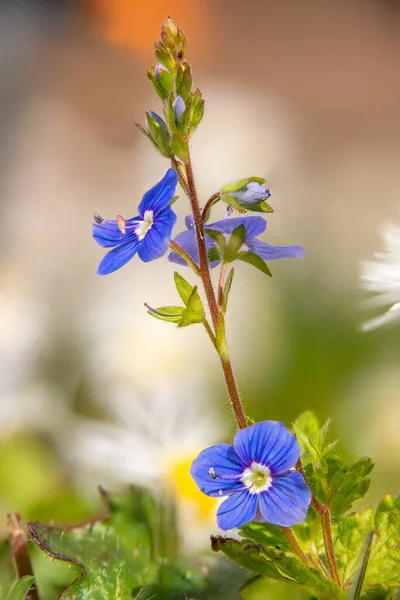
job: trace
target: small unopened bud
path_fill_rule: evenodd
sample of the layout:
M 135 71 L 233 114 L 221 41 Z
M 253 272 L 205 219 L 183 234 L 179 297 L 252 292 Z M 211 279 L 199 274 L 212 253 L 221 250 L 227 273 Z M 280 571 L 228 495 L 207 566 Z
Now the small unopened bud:
M 154 75 L 158 80 L 160 76 L 161 71 L 162 72 L 169 73 L 168 69 L 160 63 L 157 63 L 154 68 Z
M 157 123 L 162 129 L 168 138 L 170 137 L 169 134 L 165 121 L 161 118 L 158 114 L 151 110 L 148 110 L 146 114 L 146 125 L 149 132 L 151 133 L 151 126 L 148 117 Z
M 251 181 L 241 189 L 233 192 L 228 193 L 235 198 L 238 202 L 243 207 L 256 205 L 268 199 L 271 195 L 270 191 L 262 186 L 259 182 Z
M 180 120 L 182 115 L 186 108 L 186 107 L 185 103 L 183 99 L 179 94 L 175 100 L 172 105 L 174 110 L 176 119 L 176 123 L 179 123 Z

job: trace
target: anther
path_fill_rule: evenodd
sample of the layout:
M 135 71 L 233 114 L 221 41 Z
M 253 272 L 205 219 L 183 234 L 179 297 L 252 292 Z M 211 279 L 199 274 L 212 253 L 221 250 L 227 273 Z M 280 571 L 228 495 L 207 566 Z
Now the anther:
M 100 224 L 102 223 L 104 219 L 96 212 L 94 212 L 93 215 L 93 219 L 96 224 Z
M 126 222 L 124 218 L 120 215 L 116 215 L 116 221 L 119 229 L 124 235 L 126 232 Z
M 214 468 L 212 466 L 209 470 L 209 473 L 212 478 L 213 479 L 217 479 L 218 477 L 215 472 Z

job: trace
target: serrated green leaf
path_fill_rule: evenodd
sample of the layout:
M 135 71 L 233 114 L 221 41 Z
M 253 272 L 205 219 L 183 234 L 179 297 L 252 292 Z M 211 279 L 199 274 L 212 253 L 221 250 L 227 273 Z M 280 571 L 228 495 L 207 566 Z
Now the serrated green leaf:
M 335 467 L 335 473 L 331 475 L 328 470 L 327 480 L 330 491 L 330 507 L 332 515 L 338 517 L 350 509 L 354 501 L 364 496 L 369 488 L 370 480 L 367 476 L 371 471 L 374 465 L 370 458 L 363 458 L 348 466 L 344 466 L 341 468 Z
M 194 287 L 190 283 L 186 281 L 184 277 L 179 274 L 178 272 L 174 272 L 174 279 L 177 290 L 180 296 L 186 307 L 188 306 L 189 299 L 193 291 Z
M 237 254 L 237 259 L 247 263 L 253 266 L 268 276 L 272 277 L 272 274 L 269 268 L 263 259 L 256 254 L 248 251 L 244 251 Z
M 60 600 L 132 600 L 144 597 L 150 599 L 152 590 L 153 597 L 177 599 L 205 597 L 208 581 L 196 566 L 179 557 L 177 542 L 178 538 L 175 523 L 174 510 L 156 501 L 145 490 L 134 488 L 127 496 L 108 498 L 108 515 L 105 519 L 70 528 L 57 528 L 31 522 L 28 526 L 35 544 L 52 558 L 74 564 L 81 570 L 75 581 L 60 595 Z
M 233 231 L 229 238 L 226 249 L 224 257 L 224 262 L 231 262 L 235 260 L 238 256 L 238 252 L 242 246 L 246 236 L 246 227 L 242 224 L 233 230 Z
M 337 599 L 344 600 L 346 596 L 345 592 L 337 587 L 333 582 L 325 578 L 320 570 L 308 567 L 296 556 L 290 553 L 279 550 L 243 540 L 240 542 L 231 538 L 218 537 L 212 537 L 212 548 L 216 551 L 221 551 L 233 561 L 243 567 L 257 574 L 293 584 L 300 585 L 310 593 L 315 595 L 321 600 L 332 600 Z
M 363 548 L 370 532 L 374 530 L 374 513 L 372 507 L 361 513 L 353 513 L 348 515 L 342 519 L 333 523 L 333 541 L 341 583 L 347 588 L 351 588 L 357 576 L 357 573 L 361 565 L 361 556 Z
M 226 313 L 229 296 L 234 274 L 234 268 L 231 268 L 231 269 L 226 278 L 223 290 L 222 299 L 222 306 L 224 313 L 225 311 Z
M 7 595 L 6 600 L 25 600 L 26 596 L 27 596 L 29 591 L 33 585 L 35 581 L 35 577 L 27 575 L 15 581 L 12 585 Z
M 400 586 L 400 496 L 395 499 L 388 495 L 378 505 L 375 515 L 375 532 L 371 547 L 369 559 L 364 580 L 363 593 L 375 587 L 380 586 L 385 590 L 396 589 Z
M 147 310 L 148 314 L 157 319 L 169 322 L 179 323 L 185 310 L 185 307 L 173 306 L 164 306 L 155 309 Z

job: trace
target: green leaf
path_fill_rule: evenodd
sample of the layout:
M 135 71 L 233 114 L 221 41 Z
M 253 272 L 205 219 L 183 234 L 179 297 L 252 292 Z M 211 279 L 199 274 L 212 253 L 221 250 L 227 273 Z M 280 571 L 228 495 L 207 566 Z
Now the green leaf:
M 174 155 L 178 157 L 182 162 L 186 163 L 188 159 L 188 143 L 181 135 L 177 133 L 173 133 L 172 138 L 172 148 Z
M 340 516 L 350 509 L 355 500 L 363 497 L 366 493 L 370 484 L 370 480 L 367 476 L 371 471 L 374 465 L 370 458 L 363 458 L 348 466 L 343 465 L 340 469 L 336 463 L 335 469 L 335 473 L 331 476 L 328 470 L 328 484 L 330 491 L 330 508 L 333 516 Z
M 238 252 L 242 246 L 246 236 L 246 229 L 243 224 L 234 229 L 229 239 L 224 257 L 224 262 L 232 262 L 238 257 Z
M 150 137 L 154 143 L 158 148 L 160 153 L 165 157 L 170 158 L 172 155 L 171 142 L 170 138 L 164 128 L 161 124 L 151 117 L 150 113 L 147 110 L 146 115 L 146 124 L 148 131 Z
M 215 345 L 218 352 L 221 358 L 221 359 L 225 361 L 229 359 L 229 355 L 227 346 L 226 342 L 225 321 L 224 316 L 221 312 L 218 317 L 218 318 L 215 336 Z
M 190 283 L 186 281 L 184 277 L 179 274 L 178 272 L 174 272 L 174 279 L 177 290 L 180 296 L 186 307 L 188 306 L 189 299 L 193 291 L 194 287 Z
M 321 600 L 346 599 L 346 594 L 331 581 L 325 578 L 320 570 L 307 567 L 296 555 L 273 548 L 264 546 L 260 544 L 250 543 L 246 540 L 238 541 L 231 538 L 225 538 L 220 536 L 212 537 L 212 548 L 216 551 L 221 551 L 233 561 L 251 572 L 289 583 L 300 585 L 310 593 L 316 596 Z
M 189 112 L 189 116 L 188 129 L 190 136 L 194 133 L 201 121 L 204 115 L 204 100 L 199 89 L 196 89 L 191 98 L 190 104 L 188 108 Z
M 260 184 L 265 184 L 265 179 L 259 177 L 251 176 L 226 185 L 221 188 L 222 193 L 233 193 L 241 190 L 247 186 L 249 182 L 256 182 Z
M 188 63 L 184 62 L 179 66 L 177 70 L 176 81 L 176 96 L 180 95 L 183 99 L 186 104 L 192 87 L 192 77 L 191 68 Z
M 234 268 L 231 268 L 231 269 L 226 278 L 223 290 L 222 299 L 222 307 L 224 312 L 226 312 L 227 308 L 228 300 L 234 274 Z
M 368 458 L 363 458 L 347 466 L 342 459 L 334 455 L 333 451 L 337 444 L 337 441 L 330 442 L 329 437 L 330 420 L 321 428 L 314 414 L 308 412 L 301 415 L 294 424 L 294 430 L 300 446 L 303 466 L 307 480 L 315 496 L 322 502 L 330 507 L 332 516 L 338 517 L 350 509 L 354 501 L 365 495 L 368 489 L 370 481 L 367 476 L 373 468 L 373 462 Z
M 201 323 L 205 320 L 205 313 L 203 305 L 200 297 L 197 291 L 197 286 L 195 286 L 192 291 L 189 298 L 187 303 L 187 307 L 184 311 L 181 319 L 178 324 L 179 327 L 184 327 L 188 326 L 192 324 Z
M 175 306 L 165 306 L 154 309 L 150 309 L 147 311 L 149 315 L 160 320 L 166 321 L 168 322 L 179 323 L 185 310 L 185 307 Z
M 15 581 L 12 585 L 7 595 L 6 600 L 25 600 L 26 596 L 27 596 L 29 591 L 33 585 L 35 581 L 35 577 L 27 575 Z
M 239 212 L 243 214 L 246 213 L 246 209 L 238 203 L 238 201 L 232 196 L 226 193 L 222 193 L 221 198 L 224 202 Z
M 279 550 L 290 551 L 291 547 L 282 532 L 282 529 L 278 526 L 267 523 L 251 522 L 241 527 L 239 533 L 240 535 L 253 541 L 268 547 L 274 547 Z
M 377 508 L 375 515 L 375 534 L 372 542 L 369 559 L 364 580 L 363 593 L 377 586 L 381 586 L 383 590 L 397 589 L 400 585 L 400 496 L 395 499 L 388 495 L 380 503 Z
M 237 259 L 247 263 L 253 266 L 268 276 L 272 277 L 272 274 L 269 268 L 263 259 L 256 254 L 248 251 L 244 251 L 237 254 Z
M 251 205 L 246 205 L 246 210 L 253 212 L 269 213 L 273 213 L 274 209 L 265 201 L 261 202 L 262 203 Z
M 221 260 L 221 257 L 218 248 L 214 247 L 212 247 L 208 249 L 207 253 L 208 261 L 211 262 L 217 261 Z
M 53 559 L 67 562 L 79 568 L 75 581 L 63 591 L 59 600 L 122 600 L 148 598 L 152 597 L 176 599 L 206 597 L 208 582 L 195 564 L 189 564 L 179 556 L 174 511 L 156 501 L 144 490 L 135 487 L 127 496 L 106 498 L 108 516 L 101 520 L 70 528 L 60 528 L 34 523 L 28 525 L 35 544 Z
M 346 588 L 350 588 L 356 579 L 357 573 L 361 565 L 361 557 L 363 548 L 370 532 L 374 530 L 374 513 L 372 507 L 361 513 L 353 513 L 338 521 L 333 523 L 333 540 L 336 558 L 341 582 Z
M 221 233 L 212 229 L 205 227 L 204 231 L 205 231 L 206 235 L 210 237 L 216 244 L 218 248 L 220 255 L 222 259 L 224 258 L 227 246 L 227 243 L 224 235 Z

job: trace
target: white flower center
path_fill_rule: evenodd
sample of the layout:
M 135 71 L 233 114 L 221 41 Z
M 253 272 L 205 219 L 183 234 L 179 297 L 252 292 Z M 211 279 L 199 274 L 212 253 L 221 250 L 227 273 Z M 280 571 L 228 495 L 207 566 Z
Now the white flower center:
M 272 482 L 272 478 L 270 473 L 270 469 L 266 466 L 256 462 L 252 462 L 251 466 L 245 469 L 241 477 L 242 482 L 251 494 L 258 494 L 267 490 L 271 486 Z
M 151 210 L 146 210 L 144 214 L 144 217 L 142 221 L 140 221 L 134 231 L 139 241 L 143 240 L 147 233 L 151 228 L 153 224 L 153 211 Z

